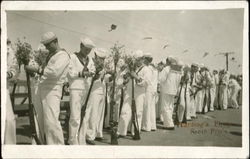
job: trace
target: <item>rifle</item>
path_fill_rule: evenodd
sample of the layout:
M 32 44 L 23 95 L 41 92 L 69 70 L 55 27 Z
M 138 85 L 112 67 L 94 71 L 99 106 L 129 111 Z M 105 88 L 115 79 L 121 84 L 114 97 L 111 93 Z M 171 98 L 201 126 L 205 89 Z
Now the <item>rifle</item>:
M 123 98 L 124 94 L 124 91 L 122 87 L 121 89 L 121 93 L 120 104 L 119 113 L 119 117 L 120 117 L 123 104 L 124 100 L 124 96 Z
M 11 100 L 13 111 L 14 109 L 15 99 L 14 95 L 15 97 L 15 92 L 17 84 L 17 81 L 15 81 L 13 85 L 13 89 L 11 95 Z
M 89 90 L 88 89 L 88 93 L 84 104 L 81 109 L 81 114 L 80 125 L 78 131 L 79 133 L 80 131 L 84 117 L 85 115 L 88 102 L 91 92 L 94 82 L 96 79 L 96 78 L 98 75 L 100 71 L 96 71 L 96 72 L 92 78 Z
M 208 111 L 210 111 L 211 107 L 211 93 L 210 95 L 211 91 L 210 93 L 210 87 L 208 90 Z
M 187 87 L 187 80 L 185 83 L 186 88 L 185 86 L 184 97 L 185 105 L 184 112 L 183 123 L 187 123 L 187 115 L 186 117 L 187 109 L 187 101 L 186 97 Z
M 108 93 L 107 94 L 108 90 L 108 87 L 106 82 L 105 87 L 105 100 L 104 113 L 104 118 L 103 122 L 104 120 L 103 125 L 103 129 L 105 126 L 105 121 L 107 114 L 108 98 L 107 100 L 108 96 L 107 97 Z
M 35 143 L 36 141 L 37 145 L 41 145 L 43 144 L 41 140 L 39 139 L 38 134 L 36 128 L 35 120 L 35 116 L 36 112 L 34 106 L 32 102 L 31 92 L 30 81 L 30 77 L 28 72 L 26 71 L 27 86 L 28 90 L 28 101 L 29 105 L 28 103 L 29 107 L 29 116 L 31 131 L 31 137 L 35 139 Z M 39 124 L 37 121 L 38 127 L 40 130 Z
M 178 116 L 178 107 L 180 103 L 181 92 L 183 87 L 183 84 L 181 84 L 181 86 L 178 96 L 176 103 L 173 105 L 176 105 L 176 111 L 175 122 L 178 126 L 179 123 Z
M 193 87 L 197 87 L 196 88 L 195 92 L 192 92 L 190 95 L 190 97 L 193 96 L 195 100 L 195 98 L 197 93 L 201 90 L 202 90 L 202 88 L 197 86 L 193 86 Z
M 210 98 L 209 100 L 210 96 L 210 87 L 209 89 L 210 83 L 209 84 L 208 80 L 207 78 L 209 77 L 206 77 L 205 82 L 206 82 L 205 89 L 205 95 L 203 105 L 202 113 L 205 114 L 205 106 L 208 105 L 208 112 L 210 109 L 210 104 L 209 102 Z M 207 96 L 207 91 L 209 93 Z
M 207 99 L 206 88 L 205 89 L 205 96 L 203 102 L 202 114 L 205 114 L 205 107 L 207 103 Z
M 116 78 L 116 74 L 117 62 L 119 61 L 114 60 L 114 67 L 113 82 L 112 87 L 113 87 L 111 96 L 110 107 L 110 120 L 111 132 L 110 136 L 111 134 L 111 144 L 114 145 L 118 145 L 117 134 L 117 128 L 118 122 L 115 122 L 114 119 L 113 114 L 114 116 L 114 107 L 116 103 L 114 99 L 115 92 Z
M 220 80 L 218 85 L 217 92 L 217 99 L 218 109 L 221 110 L 222 109 L 220 105 L 220 90 L 221 84 L 221 80 Z
M 132 79 L 132 102 L 131 106 L 132 110 L 132 123 L 134 127 L 134 134 L 133 139 L 136 140 L 140 140 L 139 126 L 138 121 L 136 106 L 134 94 L 134 80 L 132 77 L 131 81 Z
M 66 92 L 65 90 L 68 86 L 69 88 L 68 83 L 64 84 L 66 83 L 63 84 L 62 93 L 61 100 L 63 100 L 63 98 Z

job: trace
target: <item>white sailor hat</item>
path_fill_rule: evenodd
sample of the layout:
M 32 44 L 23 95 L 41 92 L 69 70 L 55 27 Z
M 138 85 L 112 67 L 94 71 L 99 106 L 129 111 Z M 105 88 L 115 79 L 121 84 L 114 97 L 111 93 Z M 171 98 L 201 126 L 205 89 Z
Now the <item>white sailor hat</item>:
M 168 59 L 172 66 L 173 65 L 177 65 L 179 63 L 176 61 L 179 61 L 178 58 L 174 57 L 168 57 Z
M 94 52 L 98 57 L 104 58 L 107 57 L 107 53 L 108 53 L 106 49 L 102 48 L 96 48 L 95 47 Z
M 191 66 L 198 67 L 199 67 L 199 64 L 195 63 L 192 63 Z
M 48 52 L 48 51 L 44 45 L 40 44 L 37 49 L 37 51 L 42 52 Z
M 134 52 L 133 51 L 133 56 L 136 58 L 144 57 L 142 56 L 144 55 L 142 50 L 138 50 Z
M 166 63 L 166 61 L 164 60 L 163 60 L 158 63 L 162 63 L 164 66 Z
M 169 59 L 174 58 L 172 57 L 174 56 L 170 55 L 168 56 L 167 56 L 166 60 Z
M 176 61 L 176 58 L 172 56 L 168 56 L 166 59 L 166 62 L 168 60 L 170 62 Z
M 41 43 L 45 45 L 51 42 L 56 39 L 57 39 L 57 36 L 52 32 L 48 32 L 44 34 L 43 34 L 41 38 Z
M 188 67 L 191 68 L 191 65 L 189 63 L 185 63 L 184 67 Z
M 205 67 L 206 66 L 202 63 L 200 63 L 199 66 L 201 68 Z
M 178 59 L 175 61 L 177 61 L 177 65 L 182 66 L 184 66 L 184 62 Z
M 189 63 L 185 63 L 183 67 L 183 70 L 191 70 L 191 65 Z
M 149 52 L 147 52 L 142 56 L 147 57 L 152 57 L 152 54 Z
M 88 38 L 82 38 L 80 39 L 82 44 L 86 47 L 91 49 L 95 47 L 95 45 L 92 40 L 91 40 Z
M 44 45 L 40 44 L 39 44 L 37 49 L 38 51 L 43 50 L 47 49 L 46 48 Z

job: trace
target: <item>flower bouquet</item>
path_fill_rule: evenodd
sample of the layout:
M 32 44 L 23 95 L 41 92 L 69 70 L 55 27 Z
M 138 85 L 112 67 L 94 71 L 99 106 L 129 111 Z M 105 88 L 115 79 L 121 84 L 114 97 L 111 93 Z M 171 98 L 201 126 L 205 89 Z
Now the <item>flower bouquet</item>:
M 123 56 L 124 61 L 127 66 L 128 67 L 130 72 L 133 71 L 135 71 L 138 61 L 136 57 L 135 57 L 131 54 L 127 54 Z
M 114 46 L 114 47 L 111 48 L 111 56 L 113 57 L 114 63 L 116 66 L 118 62 L 121 57 L 121 56 L 124 52 L 125 51 L 121 49 L 124 48 L 124 45 L 120 46 L 119 45 L 117 42 Z
M 44 67 L 46 64 L 46 60 L 49 54 L 49 52 L 45 47 L 41 45 L 35 52 L 34 50 L 34 56 L 33 54 L 35 62 L 40 66 Z
M 117 110 L 118 108 L 116 104 L 115 97 L 116 84 L 117 68 L 117 64 L 119 60 L 120 59 L 123 52 L 122 48 L 125 46 L 120 46 L 116 43 L 111 49 L 111 55 L 113 60 L 114 68 L 112 75 L 113 75 L 113 79 L 111 96 L 110 101 L 110 117 L 111 135 L 111 144 L 114 145 L 118 145 L 117 135 L 117 131 L 118 121 L 115 121 L 114 115 L 117 114 L 118 110 Z M 119 117 L 115 118 L 118 119 L 118 118 Z
M 27 65 L 28 65 L 31 57 L 32 52 L 32 48 L 30 44 L 26 42 L 26 38 L 24 36 L 24 41 L 22 41 L 18 38 L 16 45 L 15 43 L 16 47 L 16 55 L 15 53 L 19 67 L 19 69 L 22 64 Z

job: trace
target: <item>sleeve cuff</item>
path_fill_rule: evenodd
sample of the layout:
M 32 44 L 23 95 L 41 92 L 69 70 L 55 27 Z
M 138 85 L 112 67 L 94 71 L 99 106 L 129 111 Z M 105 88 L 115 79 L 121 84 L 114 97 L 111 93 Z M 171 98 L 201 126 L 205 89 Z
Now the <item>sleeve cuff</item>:
M 38 72 L 38 74 L 43 75 L 44 73 L 44 69 L 41 67 L 39 67 Z
M 13 76 L 13 73 L 11 72 L 7 72 L 8 77 L 10 80 Z

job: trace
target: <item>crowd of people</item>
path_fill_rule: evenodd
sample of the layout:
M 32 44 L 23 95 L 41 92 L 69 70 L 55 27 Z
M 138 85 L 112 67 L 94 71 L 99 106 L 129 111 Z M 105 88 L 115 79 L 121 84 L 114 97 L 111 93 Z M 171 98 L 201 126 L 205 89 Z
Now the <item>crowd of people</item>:
M 224 70 L 212 70 L 202 64 L 195 63 L 189 64 L 184 64 L 180 59 L 170 56 L 157 64 L 153 64 L 153 59 L 152 54 L 144 52 L 140 50 L 135 51 L 130 55 L 135 62 L 132 69 L 126 58 L 122 56 L 117 60 L 117 65 L 113 65 L 114 61 L 107 67 L 106 65 L 110 58 L 110 53 L 105 49 L 96 47 L 93 41 L 88 38 L 80 38 L 80 52 L 70 53 L 60 47 L 58 37 L 52 32 L 48 32 L 42 35 L 41 42 L 45 48 L 49 53 L 43 66 L 40 66 L 31 61 L 30 64 L 25 66 L 25 70 L 31 74 L 32 80 L 32 98 L 34 106 L 36 110 L 37 124 L 39 127 L 38 135 L 42 143 L 50 145 L 61 145 L 65 144 L 62 128 L 59 119 L 61 98 L 63 93 L 63 86 L 68 83 L 70 99 L 70 112 L 68 144 L 75 145 L 95 144 L 95 140 L 103 140 L 103 128 L 107 128 L 111 126 L 110 121 L 118 121 L 116 134 L 118 138 L 126 136 L 129 130 L 134 135 L 134 128 L 131 123 L 133 111 L 136 111 L 136 118 L 139 132 L 143 131 L 148 132 L 157 130 L 156 121 L 158 119 L 163 122 L 164 129 L 170 130 L 174 130 L 176 125 L 190 121 L 195 120 L 199 114 L 217 110 L 225 110 L 231 108 L 238 109 L 241 102 L 241 96 L 242 76 L 230 75 L 228 71 Z M 5 133 L 4 144 L 16 144 L 16 136 L 15 117 L 12 108 L 10 97 L 7 96 Z M 10 48 L 12 42 L 8 41 L 7 81 L 10 81 L 18 76 L 18 68 L 15 56 L 15 52 Z M 132 99 L 135 100 L 136 109 L 132 109 Z M 111 101 L 115 101 L 114 106 L 110 107 Z M 94 52 L 94 56 L 90 57 L 90 52 Z M 84 115 L 80 112 L 85 107 Z

